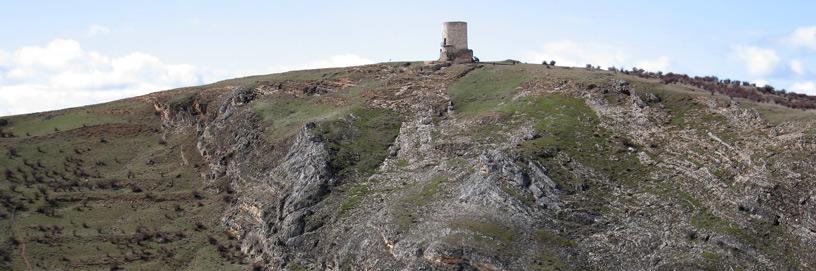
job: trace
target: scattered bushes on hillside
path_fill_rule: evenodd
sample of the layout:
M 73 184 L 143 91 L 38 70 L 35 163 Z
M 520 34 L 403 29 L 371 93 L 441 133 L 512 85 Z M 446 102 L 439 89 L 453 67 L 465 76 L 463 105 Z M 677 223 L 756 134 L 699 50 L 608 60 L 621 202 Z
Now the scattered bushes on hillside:
M 792 108 L 805 110 L 810 109 L 816 109 L 816 96 L 788 92 L 784 89 L 777 89 L 770 85 L 760 86 L 744 81 L 728 79 L 721 79 L 715 76 L 696 76 L 692 77 L 685 74 L 656 72 L 649 72 L 634 66 L 630 71 L 623 68 L 617 68 L 613 66 L 606 69 L 615 73 L 619 72 L 630 75 L 651 79 L 657 79 L 666 84 L 681 84 L 696 87 L 714 94 L 716 93 L 735 98 L 742 98 L 758 102 L 772 103 Z M 585 69 L 592 69 L 592 64 L 587 64 Z M 553 61 L 550 65 L 554 65 Z
M 11 180 L 15 179 L 15 175 L 13 171 L 7 168 L 6 168 L 2 171 L 4 172 L 3 177 L 4 175 L 5 179 L 10 181 Z
M 12 133 L 8 132 L 8 133 L 2 130 L 3 127 L 8 125 L 9 123 L 7 119 L 0 119 L 0 138 L 14 137 L 14 135 Z
M 660 79 L 663 83 L 672 84 L 672 83 L 690 85 L 708 91 L 725 95 L 731 97 L 748 99 L 753 101 L 773 103 L 797 109 L 816 109 L 816 96 L 810 96 L 803 94 L 792 93 L 788 92 L 784 89 L 778 90 L 769 85 L 763 86 L 757 86 L 743 81 L 726 79 L 720 79 L 715 76 L 693 77 L 683 74 L 668 73 L 666 74 L 647 73 L 641 71 L 635 74 L 636 76 Z
M 7 154 L 10 159 L 13 159 L 17 157 L 20 157 L 16 148 L 12 147 L 8 147 L 7 150 Z
M 198 200 L 203 199 L 204 199 L 204 196 L 202 192 L 197 190 L 194 190 L 192 193 L 193 198 Z

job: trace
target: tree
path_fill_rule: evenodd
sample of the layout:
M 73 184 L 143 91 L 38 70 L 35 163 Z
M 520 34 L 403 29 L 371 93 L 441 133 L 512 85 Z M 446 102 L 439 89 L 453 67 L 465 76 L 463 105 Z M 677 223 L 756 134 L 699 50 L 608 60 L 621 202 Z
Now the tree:
M 556 64 L 557 63 L 553 60 L 552 60 L 548 63 L 552 66 L 555 66 Z

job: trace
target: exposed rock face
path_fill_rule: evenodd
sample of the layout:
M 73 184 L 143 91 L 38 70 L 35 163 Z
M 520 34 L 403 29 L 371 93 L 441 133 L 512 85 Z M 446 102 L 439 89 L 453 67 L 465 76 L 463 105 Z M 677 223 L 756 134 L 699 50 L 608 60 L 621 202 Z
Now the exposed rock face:
M 676 101 L 621 79 L 593 81 L 592 88 L 569 79 L 546 76 L 529 79 L 508 91 L 494 113 L 457 112 L 461 108 L 477 110 L 456 104 L 445 88 L 483 66 L 455 66 L 417 70 L 384 66 L 380 70 L 366 71 L 366 75 L 385 81 L 383 89 L 366 95 L 365 106 L 392 110 L 406 116 L 386 156 L 372 174 L 339 175 L 329 164 L 336 155 L 317 131 L 321 123 L 308 123 L 290 138 L 276 141 L 268 138 L 257 113 L 250 106 L 260 97 L 284 88 L 262 84 L 254 89 L 238 88 L 213 102 L 221 105 L 216 113 L 195 109 L 171 112 L 171 107 L 157 104 L 168 123 L 189 122 L 189 116 L 195 116 L 199 150 L 209 162 L 208 180 L 235 192 L 234 202 L 222 219 L 224 226 L 242 241 L 242 252 L 274 269 L 385 270 L 510 270 L 599 269 L 622 270 L 725 269 L 737 266 L 755 270 L 776 269 L 809 269 L 815 264 L 813 246 L 816 241 L 816 198 L 806 184 L 813 184 L 812 152 L 816 150 L 813 136 L 806 135 L 806 127 L 788 124 L 772 125 L 754 110 L 713 97 L 697 96 L 680 100 L 687 108 L 677 109 Z M 556 111 L 565 106 L 545 104 L 526 111 L 523 107 L 540 101 L 539 96 L 562 100 L 587 111 Z M 315 87 L 302 90 L 305 96 L 340 91 Z M 809 154 L 797 163 L 772 157 Z M 579 120 L 561 128 L 559 118 Z M 571 134 L 573 126 L 591 127 Z M 684 124 L 677 117 L 680 109 L 685 113 Z M 555 110 L 539 116 L 539 110 Z M 714 123 L 704 127 L 692 125 Z
M 315 213 L 309 209 L 319 202 L 328 192 L 333 180 L 331 173 L 328 168 L 328 153 L 322 143 L 311 134 L 310 130 L 314 128 L 313 124 L 304 128 L 298 135 L 290 149 L 279 165 L 263 174 L 264 183 L 254 185 L 264 186 L 265 190 L 269 190 L 269 194 L 262 198 L 248 197 L 253 203 L 244 203 L 231 214 L 225 218 L 224 222 L 237 230 L 244 229 L 244 244 L 241 249 L 248 254 L 268 255 L 277 261 L 284 261 L 288 255 L 284 249 L 302 246 L 303 239 L 302 235 L 307 231 L 312 231 L 321 225 L 309 221 L 309 216 Z M 241 216 L 247 216 L 252 219 L 246 219 Z M 249 186 L 245 189 L 254 189 Z

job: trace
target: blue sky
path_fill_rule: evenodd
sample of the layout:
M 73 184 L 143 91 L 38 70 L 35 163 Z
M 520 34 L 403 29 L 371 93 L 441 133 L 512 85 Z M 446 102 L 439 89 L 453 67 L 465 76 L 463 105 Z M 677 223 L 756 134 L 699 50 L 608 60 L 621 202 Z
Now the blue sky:
M 429 60 L 437 57 L 442 21 L 463 20 L 469 23 L 469 45 L 482 60 L 516 59 L 529 62 L 554 59 L 560 64 L 582 66 L 588 63 L 604 66 L 623 66 L 745 80 L 816 95 L 816 22 L 812 15 L 816 2 L 800 1 L 775 2 L 763 1 L 657 1 L 444 1 L 173 1 L 7 1 L 0 4 L 0 84 L 0 115 L 19 114 L 101 102 L 180 86 L 195 85 L 240 76 L 316 67 L 355 65 L 393 60 Z

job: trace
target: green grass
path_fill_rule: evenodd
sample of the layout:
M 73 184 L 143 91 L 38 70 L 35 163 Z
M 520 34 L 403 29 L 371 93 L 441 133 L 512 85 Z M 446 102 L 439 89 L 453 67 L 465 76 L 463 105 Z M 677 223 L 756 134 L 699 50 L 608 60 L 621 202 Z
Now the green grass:
M 675 194 L 681 206 L 682 206 L 687 210 L 694 213 L 691 217 L 690 222 L 692 225 L 698 228 L 712 231 L 724 234 L 734 235 L 740 233 L 740 229 L 723 219 L 714 215 L 697 199 L 686 192 L 682 191 Z
M 525 204 L 531 206 L 535 204 L 535 198 L 529 193 L 525 191 L 521 191 L 517 186 L 508 182 L 499 182 L 498 185 L 500 189 L 505 193 Z
M 348 192 L 346 192 L 345 198 L 340 206 L 340 211 L 341 215 L 356 207 L 361 200 L 369 192 L 369 188 L 367 184 L 363 183 L 357 183 L 352 185 Z
M 265 129 L 265 133 L 273 140 L 280 139 L 292 135 L 309 121 L 317 121 L 336 118 L 346 112 L 350 108 L 346 106 L 339 106 L 322 100 L 318 97 L 299 98 L 285 95 L 278 95 L 271 97 L 263 98 L 252 103 L 253 110 L 260 115 Z
M 8 168 L 16 172 L 12 180 L 0 175 L 0 196 L 18 205 L 13 223 L 9 219 L 0 220 L 1 249 L 13 251 L 15 256 L 7 269 L 21 270 L 27 268 L 19 254 L 21 248 L 5 246 L 12 231 L 26 244 L 26 254 L 34 269 L 55 270 L 71 265 L 76 269 L 109 269 L 114 261 L 128 269 L 186 269 L 197 270 L 212 268 L 227 270 L 245 269 L 245 265 L 223 257 L 207 239 L 209 234 L 216 236 L 219 244 L 234 246 L 235 241 L 226 239 L 217 223 L 225 203 L 220 196 L 206 191 L 193 164 L 201 163 L 193 141 L 186 135 L 170 135 L 165 146 L 159 143 L 158 119 L 149 108 L 138 104 L 117 102 L 98 106 L 41 114 L 10 117 L 12 124 L 35 133 L 40 131 L 51 135 L 26 138 L 0 138 L 0 149 L 15 148 L 19 157 L 0 156 L 0 170 Z M 139 228 L 161 233 L 172 238 L 135 241 Z M 119 125 L 84 129 L 76 132 L 65 132 L 86 125 L 109 123 L 110 117 Z M 44 234 L 39 228 L 57 226 L 63 229 L 60 234 Z M 50 127 L 56 123 L 63 125 L 60 132 L 47 131 L 40 127 Z M 190 164 L 183 165 L 179 157 L 183 147 Z M 5 215 L 13 212 L 4 203 L 0 209 Z M 196 222 L 206 226 L 205 230 L 194 230 Z M 198 199 L 192 196 L 193 191 L 201 191 L 202 198 Z M 37 210 L 48 207 L 53 213 L 41 213 Z M 141 186 L 142 192 L 131 191 L 133 186 Z M 137 259 L 144 252 L 150 253 L 143 259 Z M 79 170 L 91 176 L 76 175 Z M 128 179 L 128 171 L 134 174 Z
M 450 226 L 454 229 L 467 230 L 490 238 L 496 241 L 507 243 L 510 243 L 514 241 L 516 233 L 511 229 L 498 222 L 494 222 L 487 219 L 480 219 L 476 220 L 466 219 L 456 219 L 451 221 Z
M 573 247 L 576 245 L 574 241 L 561 236 L 546 229 L 539 229 L 535 231 L 535 241 L 540 244 L 535 258 L 536 262 L 529 266 L 531 270 L 567 270 L 568 266 L 561 259 L 556 252 L 566 248 Z
M 356 85 L 335 93 L 317 96 L 308 96 L 298 97 L 286 94 L 265 95 L 251 104 L 253 111 L 261 117 L 265 133 L 271 141 L 278 141 L 292 135 L 299 129 L 309 122 L 323 122 L 337 120 L 355 110 L 359 111 L 365 107 L 363 96 L 365 92 L 376 91 L 383 82 L 360 79 Z
M 517 257 L 523 252 L 517 250 L 513 244 L 517 241 L 515 230 L 489 218 L 460 218 L 451 220 L 449 224 L 452 229 L 462 231 L 451 234 L 445 237 L 442 241 L 452 246 L 474 251 L 484 254 L 510 258 Z
M 91 107 L 84 107 L 30 115 L 3 118 L 10 122 L 3 130 L 7 132 L 10 132 L 19 137 L 26 136 L 26 134 L 33 136 L 43 135 L 80 128 L 80 127 L 114 123 L 126 123 L 134 121 L 134 117 L 119 112 L 125 111 L 136 112 L 144 112 L 149 110 L 148 105 L 134 102 L 117 102 Z
M 576 245 L 575 242 L 550 231 L 545 229 L 539 229 L 535 231 L 536 241 L 543 243 L 549 246 L 560 247 L 571 247 Z
M 588 180 L 577 178 L 565 167 L 552 159 L 558 152 L 563 152 L 579 162 L 607 176 L 612 180 L 631 187 L 637 187 L 646 177 L 650 168 L 641 165 L 635 153 L 627 150 L 628 148 L 641 149 L 631 140 L 612 133 L 600 127 L 600 119 L 582 99 L 551 93 L 514 98 L 519 92 L 518 86 L 527 80 L 536 76 L 542 76 L 538 67 L 533 68 L 528 65 L 486 67 L 475 70 L 451 85 L 448 90 L 458 113 L 468 117 L 500 116 L 501 120 L 495 123 L 474 127 L 470 136 L 496 141 L 497 131 L 504 129 L 515 129 L 510 123 L 521 123 L 532 121 L 539 137 L 521 142 L 517 149 L 524 156 L 538 160 L 550 170 L 549 175 L 561 188 L 569 193 L 577 192 L 573 188 L 594 180 Z M 599 210 L 605 209 L 604 196 L 606 192 L 603 188 L 589 190 L 591 201 L 581 202 Z M 543 71 L 563 74 L 576 80 L 582 80 L 579 73 L 573 70 L 561 69 L 551 69 Z M 589 183 L 592 188 L 598 183 Z
M 746 228 L 740 228 L 734 224 L 714 215 L 704 207 L 700 207 L 699 203 L 693 203 L 699 208 L 689 221 L 693 226 L 718 233 L 733 236 L 764 254 L 778 260 L 786 266 L 791 267 L 795 267 L 800 266 L 794 247 L 800 247 L 797 245 L 791 245 L 799 242 L 781 226 L 762 221 L 754 221 Z M 707 256 L 704 252 L 703 257 L 711 260 L 712 255 Z
M 318 124 L 315 134 L 323 139 L 332 155 L 330 162 L 331 168 L 341 176 L 349 174 L 369 175 L 375 172 L 378 167 L 386 157 L 388 148 L 397 136 L 401 122 L 401 117 L 395 112 L 384 109 L 370 109 L 356 108 L 351 110 L 347 118 L 322 122 Z
M 739 233 L 740 229 L 734 226 L 730 223 L 725 220 L 718 217 L 714 215 L 704 208 L 701 208 L 696 214 L 692 216 L 691 221 L 692 225 L 698 228 L 710 230 L 716 232 L 733 235 Z
M 448 180 L 446 176 L 436 176 L 431 179 L 423 184 L 419 190 L 408 194 L 404 200 L 409 203 L 413 206 L 422 206 L 429 203 L 433 198 L 439 191 L 442 184 Z
M 511 258 L 517 257 L 523 253 L 514 246 L 514 243 L 519 241 L 517 237 L 518 233 L 516 230 L 505 225 L 501 222 L 488 217 L 468 218 L 456 218 L 449 221 L 450 228 L 458 231 L 447 236 L 442 241 L 454 247 L 464 249 L 471 250 L 488 255 Z
M 704 206 L 699 201 L 688 193 L 683 191 L 676 193 L 678 199 L 680 204 L 687 210 L 689 211 L 693 211 L 697 209 L 697 208 L 701 208 Z
M 720 256 L 717 254 L 712 252 L 706 251 L 705 250 L 702 254 L 703 258 L 710 261 L 715 261 L 715 262 L 720 260 Z
M 410 187 L 403 198 L 400 199 L 397 207 L 396 220 L 399 228 L 405 230 L 413 223 L 414 217 L 420 208 L 432 202 L 441 190 L 441 186 L 449 179 L 445 176 L 438 175 L 425 182 L 420 182 L 417 187 Z
M 407 160 L 403 159 L 398 159 L 396 162 L 396 166 L 400 168 L 403 168 L 409 166 L 409 162 Z
M 664 102 L 663 103 L 671 113 L 671 119 L 670 124 L 681 128 L 686 128 L 690 122 L 689 117 L 703 112 L 702 107 L 694 103 L 690 95 L 668 91 L 664 91 L 659 95 Z
M 560 184 L 563 189 L 571 190 L 574 185 L 584 181 L 573 178 L 569 173 L 558 170 L 559 166 L 552 165 L 550 158 L 557 152 L 565 152 L 582 164 L 604 173 L 614 180 L 635 187 L 639 181 L 644 180 L 649 169 L 641 164 L 635 154 L 626 150 L 627 147 L 640 148 L 625 137 L 616 137 L 610 132 L 600 127 L 598 117 L 582 100 L 558 95 L 546 95 L 538 97 L 531 97 L 525 106 L 521 107 L 521 112 L 537 122 L 534 127 L 541 137 L 523 142 L 519 148 L 523 155 L 536 158 L 553 170 L 553 180 Z
M 292 271 L 307 271 L 308 269 L 304 266 L 298 263 L 292 263 L 288 265 L 289 270 Z
M 702 91 L 696 91 L 690 88 L 678 85 L 667 85 L 656 83 L 641 84 L 637 87 L 640 94 L 644 91 L 652 92 L 661 99 L 661 104 L 671 113 L 671 120 L 669 124 L 682 128 L 689 128 L 702 129 L 709 128 L 707 121 L 715 121 L 725 123 L 726 119 L 720 115 L 716 115 L 708 114 L 704 105 L 697 103 L 695 99 L 702 97 L 709 98 L 717 100 L 721 103 L 727 103 L 729 98 L 722 95 L 712 95 L 708 92 Z
M 816 110 L 806 110 L 806 111 L 795 109 L 785 107 L 773 104 L 752 102 L 753 101 L 747 101 L 741 100 L 745 106 L 756 109 L 762 116 L 766 120 L 773 125 L 777 125 L 786 122 L 795 122 L 806 121 L 816 119 Z
M 507 103 L 511 103 L 513 96 L 516 92 L 516 88 L 530 78 L 526 74 L 517 70 L 489 68 L 485 68 L 472 71 L 452 84 L 448 88 L 448 92 L 454 100 L 454 106 L 457 113 L 467 116 L 470 116 L 491 111 L 509 110 L 501 107 Z

